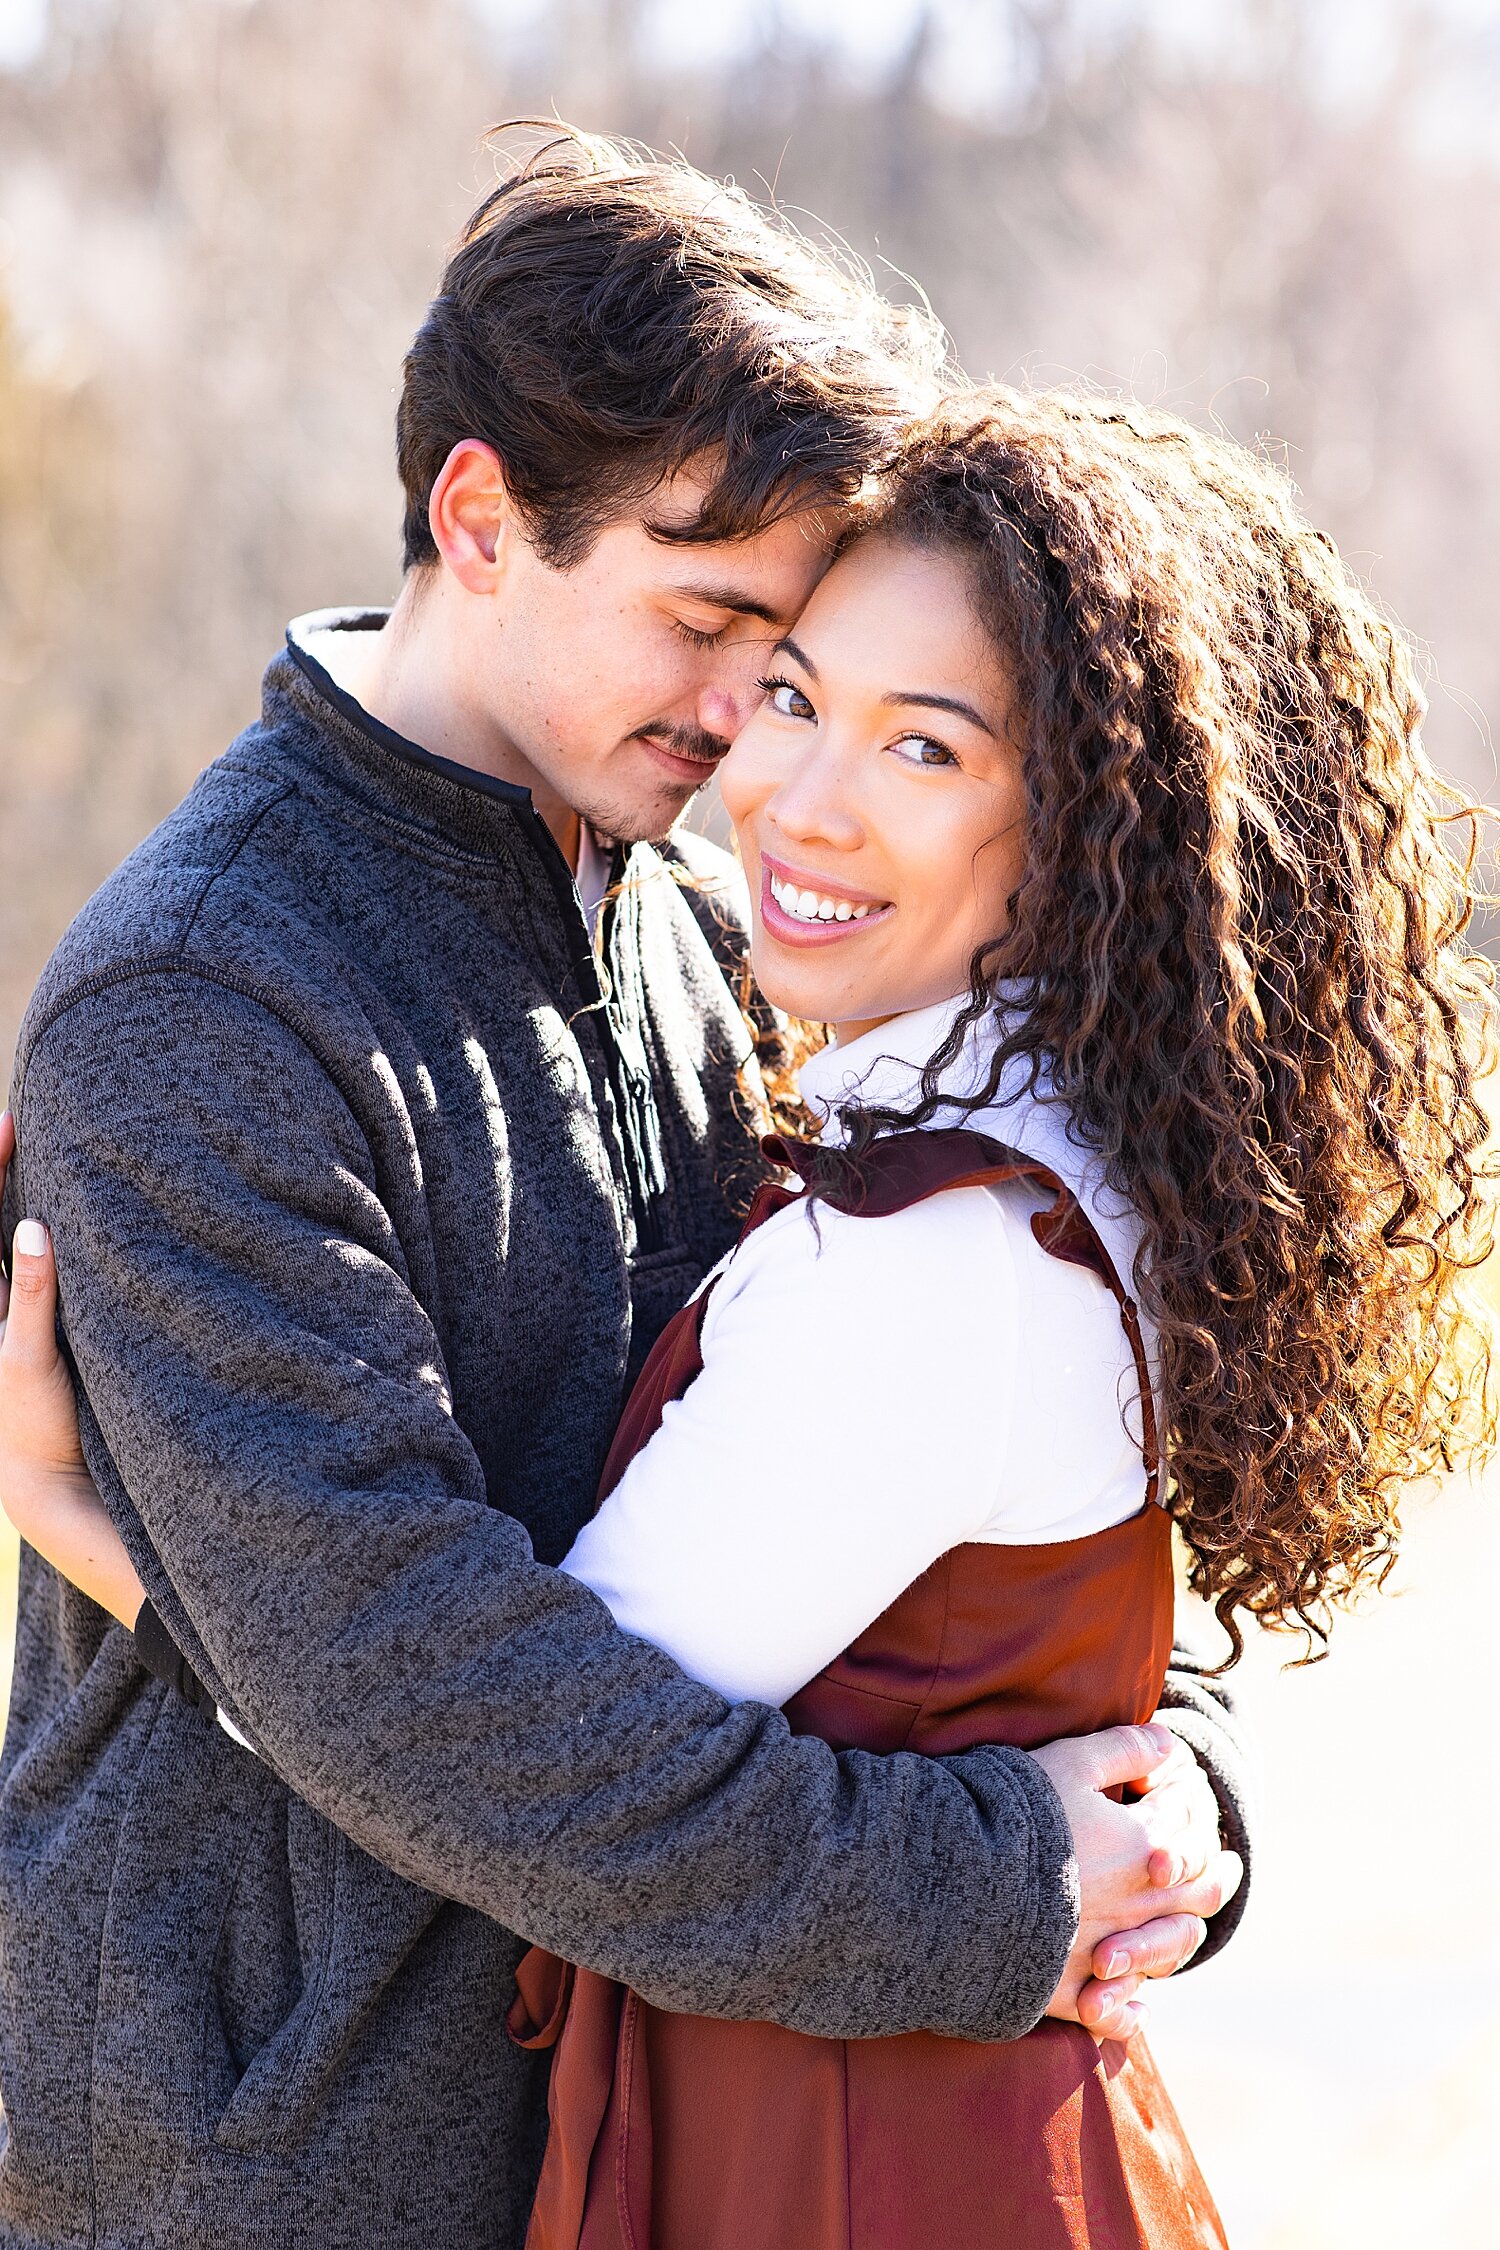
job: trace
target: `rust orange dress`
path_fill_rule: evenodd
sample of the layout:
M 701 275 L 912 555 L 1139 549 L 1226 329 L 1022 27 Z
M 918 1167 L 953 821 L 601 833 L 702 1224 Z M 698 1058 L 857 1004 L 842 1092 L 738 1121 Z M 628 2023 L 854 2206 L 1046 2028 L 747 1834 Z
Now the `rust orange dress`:
M 850 2042 L 658 2009 L 616 1983 L 534 1949 L 521 1963 L 511 2034 L 527 2047 L 553 2047 L 549 2140 L 526 2250 L 1204 2250 L 1225 2245 L 1221 2223 L 1142 2037 L 1099 2045 L 1079 2025 L 1047 2020 L 1016 2042 L 984 2044 L 920 2033 Z M 1133 1303 L 1073 1193 L 1049 1169 L 975 1131 L 902 1132 L 874 1143 L 854 1213 L 877 1218 L 954 1187 L 1024 1177 L 1053 1196 L 1031 1225 L 1045 1251 L 1093 1268 L 1117 1298 L 1140 1376 L 1147 1493 L 1140 1513 L 1106 1531 L 1051 1545 L 964 1544 L 949 1551 L 785 1707 L 792 1728 L 842 1748 L 946 1754 L 991 1742 L 1024 1748 L 1153 1715 L 1173 1641 L 1170 1518 L 1155 1502 L 1157 1452 L 1149 1376 Z M 701 1369 L 698 1340 L 705 1294 L 667 1325 L 629 1400 L 602 1480 L 602 1499 Z M 763 1187 L 746 1224 L 747 1234 L 789 1198 L 786 1189 Z M 808 1152 L 777 1140 L 766 1151 L 787 1169 L 804 1170 Z

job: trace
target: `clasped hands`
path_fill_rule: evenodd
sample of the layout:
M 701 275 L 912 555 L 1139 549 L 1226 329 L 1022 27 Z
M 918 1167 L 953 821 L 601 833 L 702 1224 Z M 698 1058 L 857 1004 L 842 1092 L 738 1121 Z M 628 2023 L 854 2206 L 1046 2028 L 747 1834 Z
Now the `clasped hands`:
M 1146 2019 L 1138 1994 L 1148 1980 L 1168 1977 L 1187 1963 L 1205 1939 L 1207 1919 L 1234 1895 L 1244 1875 L 1241 1860 L 1221 1846 L 1217 1803 L 1210 1784 L 1188 1747 L 1160 1723 L 1121 1727 L 1044 1746 L 1033 1753 L 1059 1795 L 1070 1827 L 1079 1875 L 1081 1911 L 1078 1932 L 1068 1965 L 1047 2010 L 1048 2015 L 1081 2022 L 1097 2038 L 1129 2039 Z M 1118 1803 L 1106 1791 L 1124 1784 L 1134 1801 Z
M 1145 2019 L 1139 1993 L 1147 1980 L 1168 1977 L 1190 1960 L 1206 1935 L 1206 1921 L 1236 1890 L 1244 1872 L 1237 1856 L 1221 1848 L 1216 1799 L 1189 1749 L 1161 1725 L 1119 1727 L 1042 1747 L 1033 1753 L 1061 1800 L 1073 1841 L 1082 1907 L 1077 1938 L 1047 2014 L 1083 2024 L 1096 2039 L 1129 2039 Z M 14 1245 L 12 1283 L 0 1279 L 0 1504 L 19 1533 L 95 1600 L 130 1625 L 139 1605 L 141 1588 L 89 1476 L 81 1451 L 74 1394 L 56 1338 L 57 1284 L 51 1246 L 44 1229 L 23 1221 Z M 0 1194 L 15 1148 L 9 1115 L 0 1118 Z M 1131 1802 L 1116 1802 L 1109 1790 L 1130 1789 Z

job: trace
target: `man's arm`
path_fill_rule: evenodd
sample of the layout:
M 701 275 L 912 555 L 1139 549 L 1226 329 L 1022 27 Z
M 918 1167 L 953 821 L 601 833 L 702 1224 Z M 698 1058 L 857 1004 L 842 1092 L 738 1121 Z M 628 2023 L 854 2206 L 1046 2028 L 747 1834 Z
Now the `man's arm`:
M 616 1627 L 586 1588 L 535 1563 L 521 1527 L 487 1504 L 478 1462 L 449 1411 L 436 1338 L 405 1280 L 368 1146 L 339 1090 L 267 1007 L 184 971 L 125 980 L 79 1001 L 48 1030 L 27 1067 L 22 1125 L 25 1206 L 53 1226 L 68 1333 L 84 1386 L 89 1459 L 153 1601 L 207 1683 L 290 1785 L 388 1866 L 673 2006 L 858 2036 L 924 2026 L 972 2038 L 1014 2035 L 1040 2014 L 1067 1960 L 1076 1918 L 1069 1837 L 1061 1804 L 1032 1759 L 996 1750 L 949 1761 L 833 1755 L 760 1706 L 726 1704 Z

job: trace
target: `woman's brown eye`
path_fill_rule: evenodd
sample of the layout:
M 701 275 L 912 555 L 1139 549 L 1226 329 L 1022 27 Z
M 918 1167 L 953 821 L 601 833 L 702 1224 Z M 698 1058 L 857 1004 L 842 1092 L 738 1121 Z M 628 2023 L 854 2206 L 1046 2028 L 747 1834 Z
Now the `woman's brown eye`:
M 905 737 L 891 747 L 907 761 L 928 770 L 957 765 L 958 761 L 955 756 L 945 745 L 926 737 Z
M 790 681 L 774 677 L 760 680 L 759 684 L 767 695 L 773 709 L 783 716 L 803 720 L 816 718 L 816 712 L 808 697 Z

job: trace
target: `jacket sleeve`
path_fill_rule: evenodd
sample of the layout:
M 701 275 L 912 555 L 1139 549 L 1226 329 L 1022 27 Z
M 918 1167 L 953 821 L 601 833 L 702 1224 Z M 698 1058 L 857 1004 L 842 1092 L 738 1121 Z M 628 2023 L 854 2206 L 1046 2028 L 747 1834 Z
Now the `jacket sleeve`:
M 1248 1899 L 1252 1866 L 1252 1761 L 1234 1700 L 1224 1679 L 1211 1671 L 1218 1658 L 1207 1645 L 1212 1635 L 1200 1624 L 1180 1621 L 1157 1719 L 1185 1742 L 1205 1771 L 1218 1801 L 1222 1842 L 1241 1857 L 1245 1876 L 1236 1894 L 1209 1923 L 1207 1938 L 1189 1966 L 1196 1969 L 1219 1954 L 1240 1926 Z
M 90 1462 L 155 1606 L 195 1670 L 286 1784 L 394 1871 L 677 2010 L 767 2019 L 828 2036 L 869 2036 L 921 2027 L 968 2038 L 1014 2037 L 1038 2018 L 1061 1973 L 1076 1929 L 1076 1878 L 1063 1810 L 1034 1760 L 994 1748 L 948 1760 L 833 1753 L 760 1704 L 730 1704 L 619 1628 L 587 1587 L 534 1561 L 524 1529 L 488 1501 L 478 1460 L 452 1414 L 437 1336 L 414 1293 L 353 1102 L 267 1001 L 170 967 L 120 979 L 78 998 L 42 1032 L 19 1090 L 24 1208 L 52 1225 Z

